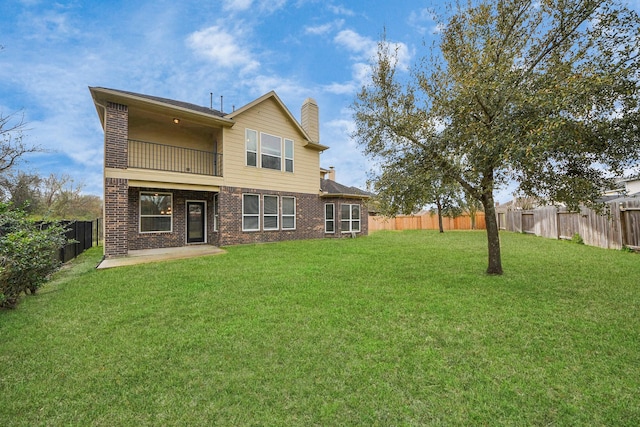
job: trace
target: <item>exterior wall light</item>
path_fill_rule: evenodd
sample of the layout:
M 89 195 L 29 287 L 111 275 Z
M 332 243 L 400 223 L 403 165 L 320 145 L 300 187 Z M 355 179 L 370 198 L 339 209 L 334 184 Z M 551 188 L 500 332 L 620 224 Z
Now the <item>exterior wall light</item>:
M 174 124 L 178 124 L 180 123 L 180 119 L 178 118 L 173 118 L 173 122 Z

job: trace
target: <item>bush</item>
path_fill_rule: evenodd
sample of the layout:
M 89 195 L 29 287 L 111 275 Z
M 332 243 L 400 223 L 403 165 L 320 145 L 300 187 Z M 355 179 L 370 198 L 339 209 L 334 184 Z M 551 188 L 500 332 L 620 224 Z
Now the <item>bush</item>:
M 22 210 L 12 209 L 10 205 L 0 203 L 0 307 L 11 308 L 15 307 L 21 294 L 29 292 L 34 293 L 60 265 L 57 256 L 57 252 L 66 242 L 63 226 L 55 224 L 39 225 L 27 219 L 26 213 Z
M 575 233 L 572 238 L 571 241 L 574 243 L 580 244 L 584 244 L 584 240 L 583 239 L 580 235 L 581 234 Z

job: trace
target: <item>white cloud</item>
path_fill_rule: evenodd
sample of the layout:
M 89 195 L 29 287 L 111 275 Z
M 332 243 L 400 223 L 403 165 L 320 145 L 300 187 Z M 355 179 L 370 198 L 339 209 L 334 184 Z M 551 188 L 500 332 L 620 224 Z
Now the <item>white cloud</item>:
M 243 11 L 248 10 L 251 6 L 254 0 L 226 0 L 223 5 L 223 9 L 227 11 Z
M 328 5 L 328 9 L 333 13 L 339 15 L 351 16 L 355 16 L 355 12 L 343 6 Z
M 304 29 L 305 34 L 316 35 L 325 35 L 330 33 L 343 27 L 345 22 L 342 18 L 325 24 L 314 26 L 305 26 Z
M 218 25 L 214 25 L 203 30 L 194 32 L 187 37 L 187 44 L 195 53 L 212 61 L 218 66 L 224 68 L 240 68 L 245 72 L 255 69 L 260 65 L 249 48 L 243 46 L 239 43 L 238 38 L 243 33 L 234 31 L 233 34 L 225 29 Z
M 343 110 L 340 114 L 341 118 L 327 121 L 322 124 L 321 135 L 321 141 L 330 146 L 330 149 L 322 153 L 321 160 L 321 166 L 324 167 L 334 166 L 336 170 L 336 179 L 339 183 L 350 186 L 355 186 L 364 189 L 366 184 L 367 172 L 372 168 L 367 159 L 363 156 L 361 148 L 357 144 L 350 136 L 356 129 L 354 121 L 344 117 L 350 117 L 351 112 L 347 110 Z
M 260 0 L 256 1 L 252 0 L 225 0 L 223 7 L 223 10 L 231 12 L 242 12 L 250 10 L 257 10 L 260 12 L 272 13 L 282 8 L 286 4 L 287 0 Z
M 415 28 L 421 35 L 430 34 L 436 34 L 441 33 L 444 28 L 442 24 L 437 22 L 438 20 L 433 10 L 429 8 L 425 8 L 418 11 L 414 11 L 410 13 L 408 20 L 409 25 Z
M 254 96 L 260 96 L 274 90 L 283 101 L 290 108 L 295 108 L 291 112 L 295 115 L 296 111 L 294 111 L 297 104 L 302 105 L 302 100 L 310 96 L 314 93 L 315 89 L 308 86 L 301 85 L 300 82 L 274 76 L 259 75 L 247 82 L 250 88 L 256 91 Z M 296 104 L 288 104 L 288 102 L 296 101 Z
M 364 37 L 352 30 L 343 30 L 338 33 L 334 40 L 338 45 L 350 51 L 354 54 L 354 58 L 369 62 L 376 57 L 378 46 L 378 42 L 368 37 Z M 387 42 L 389 46 L 389 51 L 397 53 L 398 61 L 398 67 L 402 69 L 407 69 L 412 56 L 411 52 L 406 44 L 401 42 Z
M 327 24 L 315 26 L 307 26 L 304 30 L 305 34 L 320 35 L 326 34 L 330 32 L 333 28 L 334 27 L 333 23 L 327 23 Z
M 352 59 L 355 61 L 352 65 L 352 78 L 357 86 L 367 83 L 370 79 L 371 66 L 374 62 L 376 58 L 378 46 L 378 42 L 371 38 L 362 36 L 352 30 L 343 30 L 338 33 L 334 39 L 334 43 L 352 53 Z M 412 54 L 406 44 L 399 42 L 387 42 L 389 45 L 389 50 L 396 53 L 398 61 L 397 66 L 399 70 L 408 70 Z
M 323 87 L 324 91 L 332 94 L 339 95 L 346 95 L 353 94 L 356 89 L 355 85 L 352 81 L 347 83 L 332 83 Z
M 364 56 L 369 57 L 374 56 L 377 48 L 377 42 L 371 38 L 362 36 L 352 30 L 343 30 L 338 33 L 334 39 L 337 44 L 352 52 L 358 54 L 360 58 Z

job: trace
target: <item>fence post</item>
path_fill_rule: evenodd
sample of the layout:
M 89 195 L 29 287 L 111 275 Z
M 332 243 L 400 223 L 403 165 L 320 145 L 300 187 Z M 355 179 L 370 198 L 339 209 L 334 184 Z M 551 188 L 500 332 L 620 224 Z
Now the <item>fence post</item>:
M 621 240 L 622 248 L 625 248 L 627 246 L 626 229 L 626 221 L 625 214 L 626 210 L 622 203 L 619 204 L 620 222 L 620 226 Z

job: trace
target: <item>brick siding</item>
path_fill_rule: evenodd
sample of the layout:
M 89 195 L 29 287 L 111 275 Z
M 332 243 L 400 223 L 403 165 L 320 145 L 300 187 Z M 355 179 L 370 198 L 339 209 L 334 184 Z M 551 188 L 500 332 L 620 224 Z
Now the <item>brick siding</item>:
M 324 233 L 324 237 L 331 238 L 344 238 L 351 237 L 350 233 L 341 233 L 340 213 L 342 204 L 358 204 L 360 207 L 360 231 L 356 235 L 363 236 L 368 235 L 368 206 L 366 202 L 360 199 L 326 197 L 320 198 L 322 205 L 322 217 L 321 221 L 324 232 L 324 208 L 325 204 L 334 204 L 334 215 L 335 225 L 333 233 Z
M 111 168 L 126 169 L 128 164 L 128 107 L 124 105 L 108 102 L 106 109 L 105 149 L 105 168 Z
M 219 245 L 224 246 L 237 244 L 271 242 L 331 237 L 335 238 L 350 237 L 350 234 L 339 233 L 339 217 L 336 222 L 336 232 L 328 234 L 324 232 L 324 203 L 334 203 L 338 215 L 341 203 L 360 204 L 361 210 L 361 231 L 358 235 L 367 235 L 368 213 L 366 203 L 356 199 L 332 198 L 321 198 L 316 194 L 293 193 L 244 188 L 222 187 L 220 193 L 220 228 Z M 260 231 L 242 231 L 242 194 L 260 194 L 261 214 L 263 209 L 263 195 L 290 196 L 296 197 L 296 230 L 281 230 L 267 231 L 263 230 L 263 218 L 260 216 Z
M 128 233 L 129 249 L 134 250 L 173 247 L 179 247 L 187 245 L 186 238 L 186 201 L 204 201 L 206 205 L 206 213 L 207 217 L 206 226 L 207 240 L 208 244 L 218 245 L 218 235 L 213 230 L 214 213 L 213 202 L 214 193 L 210 192 L 179 190 L 171 190 L 151 188 L 129 188 L 128 197 L 129 210 Z M 171 232 L 139 233 L 139 216 L 140 210 L 139 205 L 141 192 L 173 193 L 173 205 L 173 226 Z
M 104 188 L 104 206 L 105 210 L 104 237 L 105 257 L 110 258 L 127 254 L 129 249 L 127 240 L 128 180 L 124 179 L 106 178 Z M 105 167 L 125 169 L 127 165 L 128 112 L 127 106 L 109 102 L 106 107 L 105 132 Z
M 128 194 L 128 180 L 124 179 L 106 178 L 104 187 L 105 195 L 104 210 L 105 208 L 104 235 L 104 245 L 105 257 L 110 258 L 128 254 L 127 228 Z
M 312 194 L 281 192 L 244 188 L 222 187 L 218 194 L 219 202 L 219 216 L 218 231 L 214 231 L 214 193 L 210 192 L 131 187 L 125 186 L 126 209 L 119 208 L 119 212 L 126 212 L 128 221 L 118 223 L 121 233 L 115 241 L 110 241 L 109 245 L 114 245 L 119 250 L 109 256 L 125 255 L 128 250 L 135 250 L 186 246 L 186 201 L 205 201 L 207 218 L 207 244 L 219 246 L 323 238 L 339 238 L 350 237 L 350 234 L 340 232 L 339 212 L 341 203 L 359 203 L 361 207 L 361 231 L 358 235 L 367 235 L 368 216 L 366 204 L 354 199 L 328 198 L 321 198 L 317 195 Z M 242 231 L 242 194 L 260 194 L 261 212 L 263 212 L 263 195 L 289 196 L 296 197 L 296 230 L 263 230 L 263 219 L 261 214 L 260 221 L 260 231 Z M 172 232 L 139 233 L 140 192 L 158 192 L 171 193 L 173 198 Z M 324 232 L 324 203 L 334 203 L 336 207 L 336 232 L 328 234 Z M 123 198 L 122 188 L 120 189 L 119 200 Z M 105 249 L 108 246 L 105 240 Z

